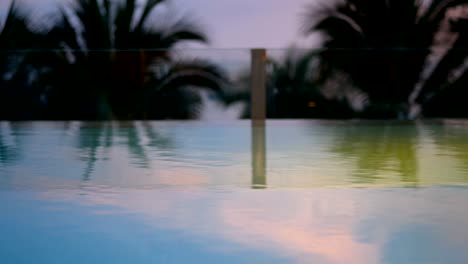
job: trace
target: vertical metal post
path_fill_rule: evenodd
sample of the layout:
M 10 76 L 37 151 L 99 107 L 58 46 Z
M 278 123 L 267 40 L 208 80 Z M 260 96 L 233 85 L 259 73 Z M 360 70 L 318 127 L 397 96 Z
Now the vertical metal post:
M 266 49 L 253 49 L 251 52 L 252 63 L 251 70 L 251 118 L 252 122 L 251 126 L 252 136 L 252 146 L 251 150 L 252 160 L 252 187 L 255 189 L 261 189 L 266 188 L 267 183 L 266 170 L 266 130 L 265 126 L 266 114 Z
M 266 49 L 251 49 L 251 58 L 252 62 L 251 67 L 251 117 L 253 122 L 264 122 L 266 118 Z

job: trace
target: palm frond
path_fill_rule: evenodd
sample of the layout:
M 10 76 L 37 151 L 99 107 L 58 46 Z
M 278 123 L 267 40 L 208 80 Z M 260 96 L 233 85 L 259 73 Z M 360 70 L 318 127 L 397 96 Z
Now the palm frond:
M 446 13 L 446 12 L 449 8 L 461 5 L 468 4 L 468 0 L 443 0 L 435 1 L 436 0 L 432 1 L 430 5 L 426 11 L 426 14 L 423 16 L 425 21 L 429 22 L 432 21 L 441 21 L 444 17 Z
M 194 92 L 186 87 L 191 86 L 209 89 L 221 96 L 228 76 L 214 65 L 206 62 L 198 61 L 183 63 L 172 63 L 172 55 L 170 51 L 177 43 L 185 41 L 197 41 L 205 42 L 207 38 L 200 27 L 184 18 L 173 23 L 166 21 L 152 25 L 149 21 L 151 12 L 165 0 L 147 0 L 139 10 L 138 0 L 127 0 L 119 2 L 113 2 L 109 0 L 75 0 L 73 5 L 62 10 L 61 17 L 49 36 L 56 37 L 65 51 L 56 53 L 56 64 L 51 67 L 51 75 L 45 78 L 52 86 L 49 93 L 50 105 L 58 111 L 62 108 L 66 109 L 64 116 L 79 117 L 80 113 L 88 119 L 97 119 L 111 117 L 126 119 L 131 118 L 145 118 L 139 108 L 142 101 L 144 106 L 159 102 L 159 96 L 170 94 L 175 97 L 180 96 L 179 102 L 192 102 L 193 106 L 187 105 L 186 108 L 195 107 L 199 102 Z M 170 65 L 169 69 L 158 75 L 153 72 L 154 68 L 162 69 L 166 65 Z M 164 115 L 156 115 L 153 111 L 152 117 L 164 118 Z M 171 117 L 170 112 L 160 109 L 160 113 L 164 112 Z M 69 52 L 74 59 L 67 59 Z M 140 10 L 142 14 L 138 17 Z
M 27 49 L 32 47 L 33 33 L 34 33 L 29 26 L 28 13 L 19 7 L 16 0 L 14 0 L 10 5 L 6 17 L 5 21 L 0 29 L 0 50 L 9 50 Z
M 175 63 L 169 67 L 163 75 L 156 76 L 148 83 L 147 87 L 149 87 L 150 91 L 157 92 L 163 92 L 174 87 L 189 86 L 195 86 L 207 88 L 220 95 L 224 93 L 224 88 L 230 81 L 226 78 L 227 74 L 218 66 L 206 61 L 200 60 L 196 60 L 189 62 L 185 61 L 180 63 Z
M 189 21 L 181 20 L 176 23 L 167 29 L 164 33 L 161 40 L 161 47 L 165 48 L 169 48 L 173 47 L 177 43 L 184 41 L 194 41 L 204 43 L 208 42 L 208 39 L 203 30 L 194 23 L 189 23 Z
M 81 27 L 81 34 L 88 50 L 107 50 L 112 48 L 111 41 L 110 16 L 109 11 L 104 8 L 103 12 L 98 0 L 76 0 L 75 4 L 77 5 L 72 7 L 72 12 L 79 22 Z
M 143 31 L 145 24 L 147 21 L 150 14 L 154 9 L 156 6 L 164 2 L 166 0 L 147 0 L 143 8 L 143 10 L 142 14 L 139 18 L 136 26 L 134 30 L 134 31 L 139 32 Z
M 72 23 L 64 8 L 60 8 L 60 12 L 59 23 L 56 23 L 53 28 L 49 31 L 47 35 L 47 39 L 51 47 L 54 48 L 67 47 L 74 51 L 79 51 L 83 49 L 80 44 L 78 39 L 79 33 Z
M 136 5 L 136 0 L 126 0 L 125 5 L 119 6 L 117 8 L 117 12 L 115 20 L 115 42 L 119 44 L 121 40 L 128 40 L 129 34 L 132 30 L 133 17 L 134 17 Z M 120 48 L 125 48 L 125 45 L 115 45 Z
M 468 52 L 465 47 L 468 45 L 468 30 L 466 30 L 466 26 L 467 22 L 466 19 L 461 19 L 457 23 L 464 25 L 462 26 L 453 25 L 458 29 L 458 38 L 447 51 L 434 68 L 430 76 L 422 82 L 422 86 L 418 92 L 418 95 L 415 101 L 423 105 L 430 104 L 440 96 L 444 97 L 451 96 L 456 97 L 456 94 L 460 94 L 460 91 L 455 88 L 450 87 L 452 86 L 457 87 L 463 86 L 462 82 L 466 82 L 467 78 L 466 79 L 467 68 Z M 459 72 L 456 74 L 452 74 L 455 72 Z
M 325 75 L 332 73 L 334 68 L 349 74 L 354 84 L 368 94 L 374 103 L 386 105 L 391 104 L 397 105 L 406 103 L 419 80 L 433 44 L 435 35 L 449 8 L 468 3 L 468 0 L 451 0 L 431 1 L 427 6 L 423 5 L 423 1 L 413 0 L 408 1 L 396 0 L 344 0 L 331 8 L 330 5 L 322 5 L 323 11 L 315 9 L 309 14 L 318 14 L 314 22 L 311 17 L 305 19 L 305 34 L 316 31 L 324 33 L 326 37 L 325 46 L 326 50 L 322 52 L 322 62 Z M 457 62 L 449 56 L 444 61 L 449 61 L 453 64 Z M 439 79 L 446 78 L 446 74 L 439 74 Z

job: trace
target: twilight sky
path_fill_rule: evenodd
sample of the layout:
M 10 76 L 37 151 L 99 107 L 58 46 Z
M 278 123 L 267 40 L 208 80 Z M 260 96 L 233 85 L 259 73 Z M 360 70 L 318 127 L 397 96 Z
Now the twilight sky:
M 170 9 L 175 11 L 179 14 L 186 15 L 195 19 L 202 24 L 211 38 L 210 47 L 217 48 L 250 48 L 254 47 L 277 48 L 287 48 L 290 44 L 299 42 L 301 35 L 299 31 L 301 18 L 305 10 L 306 5 L 318 0 L 205 0 L 170 0 Z M 54 7 L 53 3 L 62 2 L 66 0 L 22 0 L 27 6 L 33 10 L 47 11 Z M 4 14 L 11 0 L 0 0 L 0 14 Z M 300 43 L 304 43 L 303 39 Z
M 187 11 L 194 14 L 201 20 L 212 37 L 212 46 L 224 48 L 255 47 L 278 48 L 285 48 L 300 37 L 299 29 L 301 24 L 301 15 L 305 12 L 305 6 L 315 0 L 203 0 L 172 0 L 174 5 L 178 6 L 183 11 Z

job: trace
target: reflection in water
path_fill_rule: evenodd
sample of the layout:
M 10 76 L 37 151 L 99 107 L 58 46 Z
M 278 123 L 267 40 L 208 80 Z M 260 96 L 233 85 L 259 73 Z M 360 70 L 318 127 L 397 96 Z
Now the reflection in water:
M 142 140 L 143 136 L 138 133 L 139 131 L 135 126 L 134 128 L 134 123 L 127 124 L 123 123 L 118 123 L 117 134 L 121 141 L 122 139 L 122 144 L 127 146 L 129 153 L 134 161 L 134 164 L 141 168 L 150 169 L 150 160 L 143 144 Z M 144 137 L 148 137 L 145 134 Z
M 267 187 L 266 166 L 266 134 L 265 121 L 252 121 L 252 139 L 251 146 L 252 172 L 252 184 L 253 188 L 257 189 L 261 189 Z
M 403 188 L 378 190 L 362 189 L 316 189 L 312 192 L 292 189 L 255 191 L 231 189 L 227 192 L 217 192 L 209 189 L 195 190 L 184 188 L 178 189 L 166 188 L 154 190 L 100 190 L 96 188 L 88 189 L 85 196 L 79 198 L 73 191 L 54 191 L 40 194 L 37 203 L 53 203 L 59 201 L 65 204 L 63 214 L 76 213 L 88 219 L 84 225 L 72 219 L 60 229 L 54 228 L 50 232 L 64 234 L 70 232 L 68 226 L 78 225 L 82 234 L 91 243 L 105 245 L 115 239 L 123 240 L 120 245 L 113 243 L 114 250 L 124 250 L 136 257 L 152 258 L 156 255 L 164 254 L 168 263 L 197 262 L 207 254 L 212 257 L 224 256 L 231 263 L 242 263 L 242 256 L 248 254 L 248 262 L 263 263 L 318 263 L 333 264 L 360 263 L 364 264 L 383 263 L 391 264 L 436 263 L 443 259 L 448 263 L 466 263 L 468 256 L 466 249 L 468 231 L 461 226 L 468 221 L 468 211 L 459 209 L 468 197 L 467 188 L 432 187 L 419 189 Z M 39 214 L 43 218 L 62 213 L 48 210 Z M 103 232 L 89 232 L 96 224 Z M 65 248 L 64 259 L 73 249 Z M 107 256 L 108 252 L 104 250 L 96 257 Z M 51 248 L 58 242 L 50 239 Z M 84 246 L 86 253 L 94 251 Z M 144 234 L 143 237 L 128 234 L 130 229 L 130 234 Z M 206 263 L 219 263 L 209 259 Z M 116 219 L 126 219 L 122 224 Z M 31 238 L 40 241 L 40 236 Z M 154 242 L 153 238 L 159 238 L 158 242 Z M 149 249 L 142 253 L 141 248 Z M 65 235 L 64 239 L 74 237 Z M 180 252 L 181 247 L 188 249 Z M 126 263 L 122 260 L 114 263 Z
M 86 124 L 80 128 L 78 148 L 83 151 L 84 155 L 83 154 L 82 160 L 87 164 L 83 174 L 82 181 L 89 181 L 95 165 L 98 160 L 98 154 L 97 152 L 101 145 L 107 148 L 112 146 L 112 132 L 111 123 L 104 123 Z
M 23 136 L 21 133 L 21 129 L 24 128 L 25 124 L 17 123 L 0 122 L 0 166 L 5 166 L 12 162 L 19 160 L 21 156 L 21 151 Z
M 140 122 L 91 122 L 82 124 L 78 133 L 79 138 L 78 147 L 83 153 L 82 160 L 87 163 L 85 170 L 82 177 L 83 181 L 89 181 L 100 156 L 106 159 L 111 158 L 104 155 L 100 155 L 99 150 L 107 152 L 107 156 L 111 155 L 110 152 L 116 140 L 118 144 L 126 147 L 131 158 L 133 160 L 132 165 L 136 165 L 141 168 L 150 169 L 151 161 L 148 153 L 148 148 L 158 149 L 170 149 L 172 145 L 171 139 L 157 133 L 151 125 L 147 122 L 140 123 Z M 145 145 L 144 139 L 148 139 L 149 143 Z M 142 124 L 142 129 L 138 126 Z
M 344 126 L 337 127 L 334 134 L 336 138 L 331 148 L 331 151 L 340 155 L 345 159 L 352 160 L 356 163 L 357 168 L 353 173 L 354 180 L 358 183 L 372 183 L 379 179 L 384 175 L 390 173 L 395 173 L 399 175 L 401 183 L 407 183 L 417 185 L 418 181 L 418 163 L 417 150 L 419 142 L 419 135 L 418 126 L 412 123 L 406 124 L 377 124 L 365 124 L 357 126 Z
M 430 130 L 430 135 L 438 149 L 438 155 L 444 156 L 458 161 L 457 169 L 464 171 L 463 175 L 465 175 L 465 179 L 468 180 L 468 122 L 461 121 L 457 121 L 449 122 L 447 121 L 433 129 Z
M 226 124 L 215 124 L 195 122 L 152 122 L 137 121 L 129 122 L 2 123 L 0 127 L 0 173 L 7 175 L 15 175 L 15 179 L 23 181 L 30 178 L 40 183 L 45 179 L 85 181 L 91 183 L 126 185 L 134 183 L 139 186 L 167 185 L 188 183 L 192 184 L 223 186 L 247 186 L 255 188 L 276 187 L 297 187 L 302 188 L 332 186 L 418 186 L 440 184 L 463 184 L 468 182 L 468 140 L 468 126 L 462 122 L 422 122 L 418 123 L 384 122 L 373 122 L 269 121 L 267 126 L 242 121 Z
M 388 241 L 384 248 L 382 259 L 384 263 L 466 263 L 468 255 L 463 251 L 460 250 L 463 243 L 467 243 L 465 239 L 459 235 L 452 238 L 448 237 L 447 230 L 442 230 L 433 225 L 426 223 L 413 224 L 409 223 L 389 235 Z
M 333 264 L 350 263 L 412 264 L 417 263 L 468 263 L 468 231 L 464 227 L 468 221 L 468 211 L 464 210 L 468 195 L 466 126 L 449 123 L 394 124 L 364 123 L 302 122 L 300 127 L 286 121 L 269 121 L 266 127 L 241 122 L 228 126 L 197 123 L 106 122 L 102 123 L 35 123 L 28 126 L 6 123 L 0 125 L 0 235 L 0 259 L 6 263 L 153 263 L 317 263 Z M 401 188 L 397 186 L 418 186 L 418 188 Z M 30 188 L 19 188 L 26 182 Z M 278 173 L 285 166 L 287 171 Z

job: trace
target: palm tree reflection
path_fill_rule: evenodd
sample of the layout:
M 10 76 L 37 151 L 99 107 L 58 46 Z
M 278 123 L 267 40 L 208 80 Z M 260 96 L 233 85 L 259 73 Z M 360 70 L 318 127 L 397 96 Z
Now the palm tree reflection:
M 82 177 L 83 181 L 87 181 L 91 179 L 91 175 L 98 160 L 98 150 L 101 146 L 105 146 L 106 149 L 112 145 L 112 128 L 110 123 L 98 122 L 100 123 L 86 123 L 81 127 L 79 132 L 78 147 L 85 154 L 82 158 L 83 161 L 86 162 L 86 167 Z
M 417 185 L 418 181 L 417 174 L 418 167 L 417 160 L 417 148 L 419 135 L 417 126 L 413 124 L 390 124 L 390 123 L 383 125 L 374 123 L 369 125 L 349 126 L 343 126 L 339 129 L 335 129 L 337 139 L 332 149 L 333 152 L 346 159 L 356 163 L 357 169 L 353 173 L 353 180 L 357 183 L 375 183 L 378 179 L 387 180 L 388 175 L 395 173 L 400 177 L 400 183 L 413 185 Z
M 20 131 L 21 127 L 21 123 L 0 123 L 0 168 L 10 164 L 15 161 L 19 160 L 21 157 L 22 137 Z
M 121 140 L 121 144 L 127 146 L 129 154 L 130 154 L 133 161 L 136 166 L 143 168 L 150 168 L 150 161 L 142 143 L 142 136 L 140 136 L 134 122 L 126 123 L 128 122 L 118 122 L 117 125 L 117 137 Z
M 154 128 L 150 122 L 120 122 L 116 123 L 110 122 L 89 122 L 82 125 L 79 132 L 78 147 L 83 155 L 82 160 L 87 163 L 82 178 L 83 181 L 89 181 L 95 168 L 96 164 L 99 160 L 104 160 L 108 159 L 108 152 L 114 147 L 118 145 L 126 147 L 132 159 L 132 164 L 138 167 L 147 169 L 151 167 L 151 162 L 148 151 L 156 151 L 169 149 L 173 148 L 173 144 L 172 139 L 158 133 Z
M 439 155 L 448 156 L 458 161 L 460 165 L 459 164 L 459 168 L 464 172 L 465 179 L 463 180 L 468 180 L 468 140 L 467 142 L 468 134 L 468 127 L 466 121 L 460 122 L 454 122 L 453 124 L 447 123 L 441 126 L 432 126 L 431 132 L 431 136 L 435 145 L 437 146 L 438 153 Z

